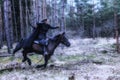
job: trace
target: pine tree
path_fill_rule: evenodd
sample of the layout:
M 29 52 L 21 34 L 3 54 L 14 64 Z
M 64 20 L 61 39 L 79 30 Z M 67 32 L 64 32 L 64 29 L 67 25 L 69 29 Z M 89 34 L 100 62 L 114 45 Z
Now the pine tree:
M 117 12 L 118 12 L 117 9 L 118 5 L 117 7 L 117 3 L 118 2 L 114 1 L 114 24 L 115 30 L 116 42 L 116 48 L 117 52 L 120 52 L 119 48 L 120 50 L 119 42 L 119 38 L 118 25 L 118 20 L 117 15 L 118 17 Z
M 1 10 L 2 8 L 0 4 L 0 49 L 2 47 L 3 43 L 3 28 L 2 25 L 3 27 L 2 22 L 2 11 Z
M 4 9 L 4 28 L 6 35 L 7 43 L 8 49 L 8 53 L 12 53 L 11 52 L 10 48 L 11 50 L 11 46 L 12 42 L 11 44 L 10 33 L 10 28 L 9 23 L 10 25 L 9 20 L 9 9 L 8 8 L 10 7 L 9 2 L 9 0 L 5 0 L 3 3 Z
M 21 33 L 20 31 L 21 37 L 22 38 L 26 37 L 24 35 L 24 29 L 23 16 L 23 9 L 22 0 L 19 0 L 19 4 L 20 16 L 20 29 Z

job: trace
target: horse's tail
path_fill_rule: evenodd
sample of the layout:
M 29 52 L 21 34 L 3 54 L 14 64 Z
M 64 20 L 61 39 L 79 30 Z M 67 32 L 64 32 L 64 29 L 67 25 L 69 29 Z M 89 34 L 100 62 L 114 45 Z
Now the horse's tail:
M 21 38 L 20 42 L 18 42 L 14 50 L 13 49 L 13 54 L 14 56 L 16 52 L 20 50 L 23 46 L 24 42 L 23 44 L 24 40 L 22 39 Z

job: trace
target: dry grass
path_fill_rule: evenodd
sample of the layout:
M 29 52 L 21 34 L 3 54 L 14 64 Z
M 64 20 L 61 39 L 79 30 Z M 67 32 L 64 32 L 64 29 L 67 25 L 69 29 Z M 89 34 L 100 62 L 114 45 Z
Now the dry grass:
M 12 72 L 6 71 L 0 74 L 0 80 L 39 80 L 68 80 L 73 76 L 75 80 L 120 80 L 120 67 L 119 69 L 120 61 L 120 55 L 115 52 L 115 40 L 113 39 L 103 39 L 97 38 L 96 40 L 90 39 L 79 39 L 75 38 L 77 39 L 72 39 L 70 40 L 72 45 L 71 46 L 70 48 L 66 48 L 62 49 L 60 47 L 56 49 L 55 54 L 53 55 L 51 60 L 50 60 L 47 68 L 43 70 L 41 69 L 37 69 L 33 67 L 31 69 L 26 63 L 26 69 L 14 69 Z M 16 62 L 21 63 L 22 57 L 17 57 L 13 60 L 9 57 L 5 57 L 7 58 L 0 58 L 0 66 L 3 66 L 7 64 L 12 64 L 12 62 Z M 40 64 L 44 62 L 43 59 L 40 63 L 39 61 L 41 57 L 42 56 L 34 55 L 33 56 L 29 56 L 31 59 L 33 64 L 31 65 L 33 66 L 37 64 Z M 22 53 L 17 53 L 16 56 L 20 54 Z

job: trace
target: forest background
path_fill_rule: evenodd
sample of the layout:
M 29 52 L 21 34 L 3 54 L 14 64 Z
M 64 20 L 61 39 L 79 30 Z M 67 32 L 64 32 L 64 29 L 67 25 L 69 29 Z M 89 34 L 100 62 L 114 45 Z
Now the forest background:
M 61 31 L 65 31 L 69 37 L 77 36 L 78 37 L 83 38 L 87 37 L 89 38 L 104 37 L 113 37 L 117 39 L 117 43 L 119 44 L 119 40 L 118 39 L 120 31 L 120 22 L 119 24 L 120 18 L 120 0 L 0 0 L 0 48 L 5 44 L 7 44 L 8 48 L 8 52 L 10 53 L 14 43 L 19 41 L 23 38 L 27 38 L 30 34 L 32 31 L 32 26 L 36 26 L 36 23 L 41 21 L 43 19 L 47 18 L 52 26 L 60 26 L 60 29 L 59 29 L 55 31 L 51 31 L 50 30 L 49 35 L 52 36 L 56 33 L 56 34 Z

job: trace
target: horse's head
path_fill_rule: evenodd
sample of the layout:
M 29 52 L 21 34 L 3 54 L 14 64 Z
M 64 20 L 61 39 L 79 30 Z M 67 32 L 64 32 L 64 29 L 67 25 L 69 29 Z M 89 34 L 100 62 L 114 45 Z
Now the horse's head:
M 68 39 L 66 38 L 65 33 L 64 31 L 63 33 L 58 35 L 57 38 L 58 36 L 58 41 L 63 44 L 67 46 L 68 47 L 71 45 Z

